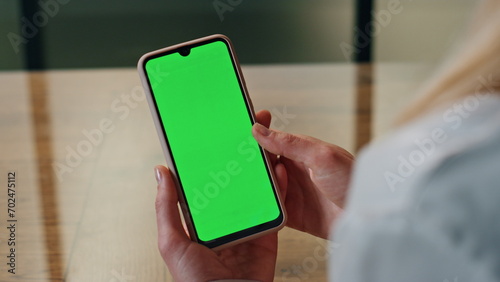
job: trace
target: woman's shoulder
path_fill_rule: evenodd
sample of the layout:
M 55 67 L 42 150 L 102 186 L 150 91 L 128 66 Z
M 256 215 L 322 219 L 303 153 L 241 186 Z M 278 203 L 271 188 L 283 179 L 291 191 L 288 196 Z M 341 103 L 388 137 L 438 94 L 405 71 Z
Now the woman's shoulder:
M 345 213 L 336 227 L 334 239 L 344 250 L 337 250 L 340 254 L 335 256 L 334 262 L 339 277 L 350 277 L 350 281 L 418 281 L 459 277 L 461 281 L 492 281 L 500 279 L 500 226 L 497 221 L 500 214 L 500 114 L 500 97 L 491 97 L 468 114 L 461 111 L 460 117 L 449 114 L 448 110 L 426 117 L 395 132 L 384 140 L 365 149 L 358 161 Z M 358 269 L 372 268 L 373 272 L 342 271 L 343 266 L 350 265 L 357 262 Z M 350 264 L 343 265 L 343 260 L 350 255 Z M 459 101 L 451 109 L 465 107 Z
M 442 161 L 431 171 L 414 184 L 418 187 L 413 194 L 413 200 L 404 213 L 414 221 L 419 222 L 440 233 L 449 240 L 452 245 L 468 252 L 472 256 L 481 256 L 493 260 L 500 271 L 500 225 L 498 219 L 500 211 L 500 135 L 498 131 L 495 137 L 476 144 L 448 157 Z
M 381 140 L 370 145 L 361 152 L 354 173 L 351 194 L 347 203 L 355 208 L 372 209 L 379 212 L 382 207 L 399 209 L 411 204 L 417 194 L 422 192 L 423 182 L 438 176 L 442 166 L 449 166 L 451 161 L 461 156 L 460 164 L 467 173 L 463 172 L 456 176 L 474 178 L 481 168 L 487 166 L 497 157 L 491 152 L 500 150 L 500 95 L 490 95 L 479 98 L 472 96 L 466 98 L 397 130 Z M 479 152 L 491 150 L 490 154 L 483 156 Z M 463 158 L 474 158 L 476 161 L 469 161 Z M 480 161 L 479 157 L 486 158 Z

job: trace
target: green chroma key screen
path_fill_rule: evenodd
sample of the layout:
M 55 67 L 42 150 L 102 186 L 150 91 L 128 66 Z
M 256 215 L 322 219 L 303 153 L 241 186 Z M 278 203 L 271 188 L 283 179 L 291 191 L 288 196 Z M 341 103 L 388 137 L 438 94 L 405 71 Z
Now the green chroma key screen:
M 176 52 L 149 59 L 145 67 L 174 161 L 198 237 L 203 241 L 209 241 L 277 219 L 280 214 L 278 203 L 260 150 L 251 133 L 252 123 L 228 48 L 225 42 L 217 40 L 207 44 L 191 48 L 189 55 L 183 56 Z

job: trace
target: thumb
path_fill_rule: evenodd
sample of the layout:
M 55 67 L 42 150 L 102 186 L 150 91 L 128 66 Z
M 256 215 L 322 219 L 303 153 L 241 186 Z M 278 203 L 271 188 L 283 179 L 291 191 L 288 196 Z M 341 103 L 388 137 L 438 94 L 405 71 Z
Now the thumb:
M 155 204 L 156 208 L 158 235 L 158 245 L 161 255 L 166 259 L 166 254 L 168 253 L 172 254 L 173 250 L 181 249 L 190 243 L 190 241 L 185 232 L 181 221 L 177 203 L 178 203 L 178 197 L 175 184 L 171 172 L 165 166 L 156 166 L 155 169 L 156 176 L 158 183 L 158 190 Z

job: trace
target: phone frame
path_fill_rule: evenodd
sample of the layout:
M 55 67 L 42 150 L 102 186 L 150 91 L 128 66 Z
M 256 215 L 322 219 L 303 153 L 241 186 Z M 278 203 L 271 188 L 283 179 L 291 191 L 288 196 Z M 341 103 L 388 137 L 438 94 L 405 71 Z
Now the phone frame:
M 162 122 L 149 79 L 146 73 L 145 66 L 148 60 L 172 53 L 180 52 L 188 47 L 189 49 L 216 41 L 223 41 L 228 47 L 229 54 L 242 92 L 247 110 L 253 125 L 255 122 L 255 115 L 254 110 L 239 63 L 232 44 L 227 36 L 219 34 L 212 35 L 153 51 L 145 54 L 139 59 L 137 67 L 142 83 L 164 154 L 167 164 L 172 174 L 179 196 L 179 205 L 191 239 L 214 250 L 218 250 L 274 232 L 284 227 L 287 219 L 286 211 L 282 202 L 279 188 L 274 171 L 268 153 L 259 146 L 259 149 L 264 159 L 267 171 L 273 186 L 275 195 L 280 212 L 280 216 L 275 220 L 240 231 L 206 242 L 199 239 L 193 225 L 193 220 L 186 203 L 186 197 L 180 183 L 178 173 L 172 156 L 171 151 Z M 263 230 L 253 233 L 241 235 L 250 231 L 266 224 L 273 226 Z M 274 222 L 280 222 L 276 226 Z

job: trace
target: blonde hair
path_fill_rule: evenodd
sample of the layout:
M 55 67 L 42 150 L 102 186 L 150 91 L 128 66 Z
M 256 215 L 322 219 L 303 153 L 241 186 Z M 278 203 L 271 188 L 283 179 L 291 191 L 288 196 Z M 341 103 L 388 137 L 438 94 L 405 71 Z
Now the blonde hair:
M 432 79 L 418 92 L 417 99 L 401 113 L 396 121 L 396 126 L 405 124 L 437 108 L 446 106 L 468 95 L 480 92 L 489 92 L 493 89 L 498 90 L 500 85 L 500 0 L 483 0 L 479 6 L 475 18 L 471 21 L 470 29 L 461 45 L 439 70 L 436 76 Z

